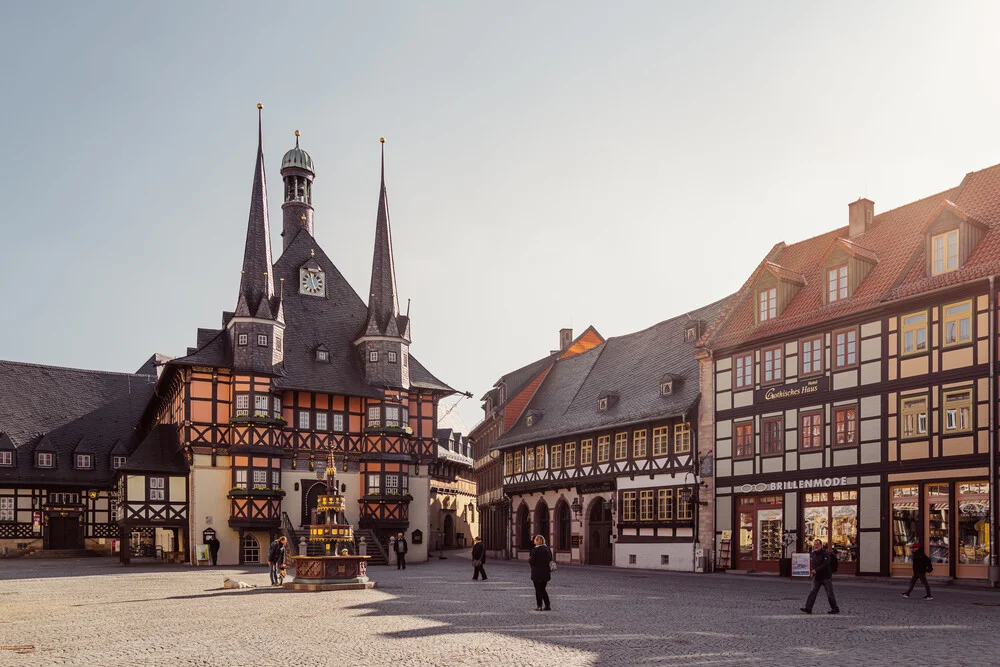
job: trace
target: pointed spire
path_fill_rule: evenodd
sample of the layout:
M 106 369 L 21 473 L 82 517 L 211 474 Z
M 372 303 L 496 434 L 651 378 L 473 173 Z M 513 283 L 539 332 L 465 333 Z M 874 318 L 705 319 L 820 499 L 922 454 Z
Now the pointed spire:
M 389 333 L 391 323 L 392 333 L 398 335 L 398 327 L 396 321 L 399 316 L 399 309 L 393 259 L 384 165 L 384 137 L 379 139 L 382 145 L 381 168 L 381 179 L 376 228 L 372 273 L 369 296 L 368 330 L 374 324 L 380 333 Z
M 271 299 L 274 295 L 268 214 L 266 184 L 262 143 L 262 105 L 258 103 L 258 147 L 252 189 L 243 266 L 237 311 L 245 310 L 254 313 L 258 312 L 262 301 Z

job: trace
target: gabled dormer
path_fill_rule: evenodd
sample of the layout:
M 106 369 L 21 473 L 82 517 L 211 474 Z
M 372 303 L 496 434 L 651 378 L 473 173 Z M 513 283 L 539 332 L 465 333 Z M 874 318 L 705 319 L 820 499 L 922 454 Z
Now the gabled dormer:
M 604 412 L 614 407 L 619 399 L 619 393 L 612 391 L 603 391 L 598 396 L 596 409 L 600 412 Z
M 879 261 L 875 253 L 852 240 L 845 238 L 838 238 L 832 245 L 821 262 L 821 274 L 824 281 L 822 293 L 823 304 L 828 304 L 843 301 L 852 297 L 856 289 Z
M 314 349 L 313 353 L 314 361 L 318 363 L 330 363 L 330 355 L 329 348 L 325 344 L 319 343 Z
M 525 418 L 525 425 L 528 427 L 532 427 L 536 426 L 542 419 L 544 415 L 544 411 L 532 409 L 532 410 L 527 411 Z
M 82 436 L 73 451 L 72 458 L 72 467 L 76 470 L 93 470 L 95 467 L 95 451 L 89 438 Z
M 963 267 L 981 240 L 988 227 L 984 224 L 962 212 L 953 202 L 946 200 L 934 213 L 925 228 L 926 275 L 933 276 L 957 270 Z
M 704 329 L 704 323 L 700 320 L 691 319 L 686 322 L 684 328 L 684 342 L 689 343 L 695 343 L 699 340 Z
M 765 261 L 759 270 L 753 287 L 754 303 L 754 324 L 758 324 L 778 318 L 784 310 L 805 283 L 804 277 L 800 274 L 771 261 Z
M 666 373 L 660 378 L 659 391 L 660 397 L 668 397 L 673 395 L 679 388 L 680 383 L 684 380 L 682 377 L 670 373 Z
M 44 435 L 34 449 L 34 467 L 42 469 L 57 467 L 57 450 L 48 435 Z
M 16 463 L 16 448 L 12 440 L 7 433 L 0 431 L 0 467 L 13 467 Z

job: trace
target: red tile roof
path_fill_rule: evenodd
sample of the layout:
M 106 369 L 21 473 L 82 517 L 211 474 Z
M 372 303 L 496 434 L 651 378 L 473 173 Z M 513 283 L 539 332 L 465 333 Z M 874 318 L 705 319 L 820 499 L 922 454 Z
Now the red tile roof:
M 867 232 L 849 239 L 846 226 L 791 245 L 777 244 L 744 285 L 722 323 L 715 327 L 714 335 L 703 337 L 701 344 L 713 348 L 731 348 L 877 307 L 884 302 L 913 296 L 927 291 L 974 281 L 1000 271 L 1000 192 L 1000 165 L 967 174 L 959 186 L 875 216 Z M 956 271 L 932 277 L 926 275 L 924 229 L 945 208 L 988 229 L 963 267 Z M 824 287 L 822 263 L 835 245 L 876 263 L 849 299 L 824 305 L 822 295 Z M 776 265 L 788 276 L 802 275 L 804 283 L 778 318 L 755 325 L 752 292 L 757 278 L 766 265 Z

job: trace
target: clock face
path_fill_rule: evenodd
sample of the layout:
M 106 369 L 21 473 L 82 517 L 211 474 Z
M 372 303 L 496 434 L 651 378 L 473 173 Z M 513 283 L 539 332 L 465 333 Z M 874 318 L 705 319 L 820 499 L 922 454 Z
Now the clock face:
M 325 291 L 325 281 L 323 272 L 304 269 L 300 270 L 300 293 L 316 296 L 323 296 Z

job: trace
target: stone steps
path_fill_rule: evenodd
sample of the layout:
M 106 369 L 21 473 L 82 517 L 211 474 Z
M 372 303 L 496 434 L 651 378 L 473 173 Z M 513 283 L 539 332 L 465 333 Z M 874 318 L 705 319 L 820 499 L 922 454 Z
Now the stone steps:
M 23 556 L 26 558 L 73 558 L 98 557 L 106 555 L 96 551 L 84 549 L 51 549 L 47 550 L 43 549 L 28 552 Z

